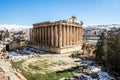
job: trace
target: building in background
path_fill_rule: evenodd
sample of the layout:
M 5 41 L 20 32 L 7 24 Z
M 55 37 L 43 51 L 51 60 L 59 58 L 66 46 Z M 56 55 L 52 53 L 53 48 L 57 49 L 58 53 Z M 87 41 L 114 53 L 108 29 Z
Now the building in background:
M 54 22 L 49 22 L 51 21 L 39 23 L 33 24 L 33 27 L 34 28 L 30 29 L 30 39 L 31 47 L 37 48 L 53 52 L 58 53 L 65 53 L 75 51 L 81 50 L 82 42 L 82 27 L 83 23 L 82 21 L 79 23 L 76 22 L 76 17 L 74 16 L 72 16 L 72 18 L 64 20 L 62 20 Z

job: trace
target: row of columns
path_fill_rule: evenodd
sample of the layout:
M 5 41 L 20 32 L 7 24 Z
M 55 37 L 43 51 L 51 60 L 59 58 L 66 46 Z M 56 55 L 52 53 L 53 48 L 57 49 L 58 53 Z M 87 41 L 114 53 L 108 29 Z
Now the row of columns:
M 34 28 L 30 30 L 30 41 L 34 44 L 39 45 L 37 46 L 42 46 L 57 47 L 67 47 L 75 45 L 81 45 L 82 43 L 82 28 L 77 26 L 64 25 L 58 24 L 60 25 L 56 25 L 46 26 Z
M 65 46 L 77 45 L 81 45 L 82 43 L 82 28 L 81 27 L 73 26 L 67 26 L 63 25 L 62 28 L 63 28 L 62 31 L 62 44 L 63 48 Z

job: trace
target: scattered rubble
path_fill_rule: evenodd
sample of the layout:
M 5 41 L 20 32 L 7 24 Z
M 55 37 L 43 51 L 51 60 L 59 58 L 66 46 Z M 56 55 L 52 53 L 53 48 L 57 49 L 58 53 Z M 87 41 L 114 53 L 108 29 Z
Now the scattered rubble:
M 79 61 L 80 65 L 81 64 L 83 65 L 79 67 L 79 68 L 74 75 L 71 76 L 71 78 L 66 78 L 68 79 L 64 78 L 59 79 L 61 80 L 116 80 L 114 77 L 110 76 L 108 72 L 103 71 L 101 68 L 101 66 L 96 66 L 95 62 L 91 60 L 87 60 L 87 58 L 81 58 L 81 55 L 79 54 L 73 54 L 69 57 L 73 57 L 73 58 L 77 57 L 78 59 L 78 55 L 82 60 Z

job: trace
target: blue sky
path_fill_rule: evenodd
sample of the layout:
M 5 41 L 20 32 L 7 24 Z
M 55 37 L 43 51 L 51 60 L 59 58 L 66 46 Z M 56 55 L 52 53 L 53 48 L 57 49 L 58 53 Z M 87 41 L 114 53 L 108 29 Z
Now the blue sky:
M 31 25 L 34 23 L 36 23 L 46 21 L 55 21 L 57 20 L 70 18 L 73 14 L 74 15 L 77 17 L 78 22 L 82 20 L 83 21 L 85 25 L 108 24 L 119 24 L 120 22 L 120 0 L 0 0 L 0 24 L 8 24 L 25 25 Z

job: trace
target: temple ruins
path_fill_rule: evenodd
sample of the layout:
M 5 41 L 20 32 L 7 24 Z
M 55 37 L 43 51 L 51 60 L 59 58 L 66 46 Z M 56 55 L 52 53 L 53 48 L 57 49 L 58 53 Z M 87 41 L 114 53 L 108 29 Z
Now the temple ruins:
M 78 23 L 76 21 L 76 17 L 74 16 L 71 17 L 73 18 L 58 21 L 52 22 L 49 21 L 40 23 L 33 24 L 33 28 L 30 29 L 30 39 L 31 47 L 32 47 L 45 50 L 48 51 L 54 52 L 57 53 L 64 53 L 76 51 L 81 50 L 82 42 L 82 27 L 83 23 L 82 21 Z

